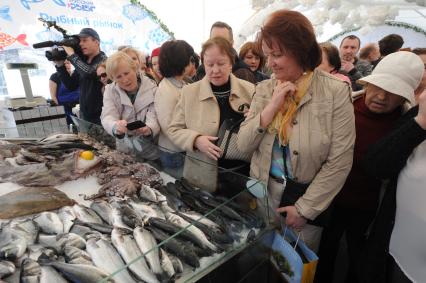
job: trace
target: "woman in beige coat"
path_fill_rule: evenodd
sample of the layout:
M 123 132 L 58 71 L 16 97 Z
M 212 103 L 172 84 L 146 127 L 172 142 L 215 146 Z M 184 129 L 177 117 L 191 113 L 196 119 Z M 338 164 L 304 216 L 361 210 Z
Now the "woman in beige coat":
M 183 87 L 181 97 L 176 107 L 173 118 L 168 130 L 169 135 L 174 144 L 186 152 L 190 158 L 186 157 L 183 176 L 196 186 L 211 191 L 216 190 L 217 164 L 219 160 L 219 167 L 229 168 L 241 163 L 230 160 L 221 159 L 221 149 L 215 144 L 220 126 L 225 119 L 241 119 L 244 114 L 243 109 L 245 104 L 249 105 L 254 91 L 254 85 L 248 82 L 239 79 L 231 74 L 233 64 L 235 60 L 231 44 L 225 39 L 217 37 L 209 40 L 203 44 L 201 58 L 206 70 L 206 76 L 200 81 Z
M 160 131 L 158 144 L 161 150 L 160 157 L 162 165 L 166 172 L 176 177 L 181 177 L 184 160 L 184 154 L 180 153 L 181 151 L 173 142 L 167 132 L 174 112 L 175 107 L 179 100 L 183 86 L 186 85 L 184 79 L 190 69 L 190 61 L 194 54 L 194 50 L 186 41 L 180 40 L 166 41 L 161 47 L 159 59 L 159 68 L 164 77 L 160 83 L 156 92 L 154 104 L 159 124 L 161 129 Z
M 267 184 L 269 204 L 276 213 L 286 213 L 285 223 L 292 228 L 302 230 L 306 244 L 316 250 L 320 239 L 321 227 L 306 224 L 308 220 L 313 220 L 325 210 L 342 187 L 351 168 L 355 135 L 354 115 L 349 86 L 328 74 L 314 69 L 321 63 L 321 51 L 315 38 L 313 27 L 307 18 L 298 12 L 285 10 L 280 10 L 270 15 L 261 31 L 259 38 L 269 66 L 276 78 L 258 83 L 248 116 L 240 128 L 238 142 L 239 150 L 254 151 L 251 166 L 251 175 Z M 281 199 L 283 192 L 290 180 L 305 185 L 309 185 L 304 194 L 300 196 L 294 204 L 280 207 Z M 276 220 L 281 221 L 278 216 Z
M 123 52 L 119 51 L 108 58 L 106 64 L 106 70 L 108 77 L 112 79 L 113 83 L 107 85 L 105 88 L 101 118 L 101 123 L 107 132 L 117 138 L 117 149 L 124 152 L 130 152 L 140 136 L 148 137 L 152 137 L 158 134 L 159 130 L 156 114 L 154 107 L 154 96 L 157 86 L 151 80 L 144 76 L 139 76 L 136 64 L 128 55 Z M 144 122 L 146 126 L 133 130 L 127 129 L 127 124 L 138 120 Z M 139 150 L 137 144 L 135 149 Z

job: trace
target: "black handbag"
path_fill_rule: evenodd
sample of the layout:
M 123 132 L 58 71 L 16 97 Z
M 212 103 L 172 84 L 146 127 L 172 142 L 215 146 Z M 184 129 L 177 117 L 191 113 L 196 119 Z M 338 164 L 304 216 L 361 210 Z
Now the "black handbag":
M 279 207 L 292 206 L 296 203 L 299 198 L 304 195 L 310 184 L 310 183 L 305 184 L 296 182 L 290 178 L 286 178 L 285 183 L 285 188 L 282 195 Z M 313 220 L 308 219 L 307 223 L 313 225 L 321 227 L 327 227 L 331 218 L 332 206 L 331 204 L 330 206 Z M 285 149 L 283 149 L 284 165 L 284 170 L 287 177 L 288 175 L 288 170 L 286 164 L 286 156 Z M 283 213 L 284 216 L 287 213 Z
M 219 129 L 217 145 L 221 148 L 223 152 L 222 157 L 223 159 L 234 160 L 239 160 L 247 162 L 251 162 L 252 154 L 254 153 L 249 153 L 241 152 L 238 148 L 237 144 L 237 140 L 239 129 L 241 124 L 245 119 L 244 117 L 240 119 L 225 119 Z M 239 110 L 243 111 L 245 104 L 244 104 L 239 107 Z

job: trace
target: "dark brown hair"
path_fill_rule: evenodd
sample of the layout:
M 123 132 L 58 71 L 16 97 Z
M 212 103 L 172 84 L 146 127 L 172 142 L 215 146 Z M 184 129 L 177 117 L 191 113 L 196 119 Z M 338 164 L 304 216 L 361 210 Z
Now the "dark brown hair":
M 257 40 L 259 44 L 263 42 L 272 48 L 272 42 L 276 41 L 284 54 L 288 54 L 294 56 L 299 65 L 306 71 L 315 69 L 321 62 L 321 50 L 316 40 L 314 29 L 310 21 L 302 14 L 300 12 L 287 10 L 278 10 L 270 15 L 258 35 Z
M 398 51 L 403 46 L 404 42 L 403 38 L 400 35 L 396 34 L 390 34 L 386 36 L 379 40 L 378 45 L 379 43 L 379 49 L 382 56 L 385 56 Z
M 235 55 L 231 43 L 227 40 L 221 37 L 215 37 L 208 40 L 202 45 L 201 58 L 202 63 L 204 64 L 204 56 L 207 49 L 215 45 L 218 47 L 220 51 L 229 57 L 231 65 L 234 65 L 235 61 Z
M 260 61 L 259 66 L 257 70 L 259 70 L 263 68 L 265 63 L 265 57 L 260 47 L 260 45 L 254 42 L 246 42 L 241 48 L 239 54 L 239 58 L 243 61 L 245 57 L 250 50 L 251 50 L 254 55 L 259 57 L 260 59 Z
M 339 71 L 341 67 L 341 60 L 339 55 L 339 51 L 337 47 L 331 43 L 329 42 L 324 42 L 319 44 L 323 52 L 325 52 L 326 55 L 328 59 L 329 64 L 335 68 L 331 71 Z
M 194 50 L 186 41 L 182 40 L 171 40 L 166 42 L 162 44 L 159 57 L 159 67 L 161 74 L 165 77 L 171 77 L 178 76 L 183 74 L 187 65 L 189 65 L 191 59 L 194 54 Z

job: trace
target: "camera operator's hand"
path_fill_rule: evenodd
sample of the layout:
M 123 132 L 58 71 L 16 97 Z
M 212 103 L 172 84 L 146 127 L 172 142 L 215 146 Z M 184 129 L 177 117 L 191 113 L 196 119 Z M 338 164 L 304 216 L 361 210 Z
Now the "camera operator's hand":
M 75 52 L 73 48 L 68 46 L 61 46 L 67 54 L 69 56 L 73 55 Z
M 64 64 L 64 60 L 57 60 L 53 61 L 56 67 L 62 67 Z

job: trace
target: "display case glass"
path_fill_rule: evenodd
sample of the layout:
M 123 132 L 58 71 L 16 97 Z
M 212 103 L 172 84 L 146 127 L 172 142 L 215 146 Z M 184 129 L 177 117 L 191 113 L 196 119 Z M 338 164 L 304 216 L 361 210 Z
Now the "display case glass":
M 177 211 L 177 216 L 182 216 L 181 212 L 197 210 L 197 216 L 192 219 L 185 218 L 187 225 L 173 233 L 169 232 L 164 240 L 157 239 L 157 245 L 146 251 L 138 257 L 119 268 L 100 282 L 106 282 L 110 279 L 117 279 L 125 273 L 131 273 L 132 266 L 138 266 L 141 261 L 146 262 L 149 257 L 160 257 L 164 251 L 170 256 L 179 259 L 183 266 L 183 272 L 175 275 L 173 279 L 177 282 L 195 282 L 226 262 L 255 242 L 267 231 L 271 211 L 267 209 L 266 187 L 259 181 L 241 174 L 240 167 L 232 170 L 219 167 L 215 162 L 209 162 L 181 152 L 175 152 L 153 144 L 151 139 L 135 138 L 125 136 L 120 140 L 113 138 L 100 127 L 79 119 L 74 119 L 80 133 L 85 133 L 110 146 L 120 148 L 124 145 L 127 152 L 141 162 L 145 162 L 160 171 L 165 185 L 176 180 L 181 180 L 196 192 L 191 197 L 191 192 L 181 192 L 182 198 L 189 197 L 183 204 L 187 205 L 190 201 L 199 202 L 202 207 L 187 207 Z M 206 246 L 201 243 L 187 241 L 190 235 L 196 235 L 199 231 L 206 235 Z M 217 223 L 217 231 L 205 224 Z M 184 250 L 192 246 L 195 251 Z M 179 250 L 178 245 L 183 245 L 185 249 Z M 199 174 L 198 178 L 194 178 L 191 174 Z M 154 228 L 151 234 L 159 232 Z M 150 229 L 149 219 L 146 230 Z M 177 256 L 181 250 L 181 258 Z M 206 228 L 212 230 L 207 233 Z M 208 203 L 211 197 L 212 203 Z M 146 154 L 148 150 L 148 160 Z M 189 169 L 185 168 L 189 165 Z M 189 247 L 185 244 L 189 243 Z
M 161 177 L 160 185 L 155 187 L 162 195 L 157 195 L 158 201 L 150 204 L 163 214 L 153 216 L 147 212 L 142 224 L 131 230 L 115 229 L 114 235 L 98 239 L 99 245 L 106 240 L 111 247 L 118 237 L 137 244 L 140 251 L 126 256 L 120 253 L 119 258 L 122 262 L 115 265 L 114 271 L 110 266 L 106 272 L 110 275 L 98 282 L 122 281 L 129 278 L 149 282 L 153 270 L 157 271 L 152 282 L 172 281 L 179 282 L 194 282 L 200 280 L 250 246 L 267 233 L 272 212 L 268 208 L 265 185 L 258 181 L 242 174 L 247 168 L 222 168 L 215 163 L 180 152 L 175 152 L 155 145 L 153 140 L 128 136 L 118 139 L 110 135 L 100 126 L 76 118 L 74 127 L 63 128 L 62 133 L 77 132 L 82 135 L 86 135 L 105 145 L 118 151 L 124 151 L 139 162 L 155 168 Z M 155 239 L 154 244 L 144 246 L 145 239 Z M 146 274 L 140 273 L 144 266 L 149 266 L 151 271 Z M 41 132 L 41 129 L 34 128 L 34 132 Z M 41 137 L 35 134 L 35 139 Z M 119 254 L 117 246 L 115 252 Z M 239 273 L 235 269 L 232 273 Z

